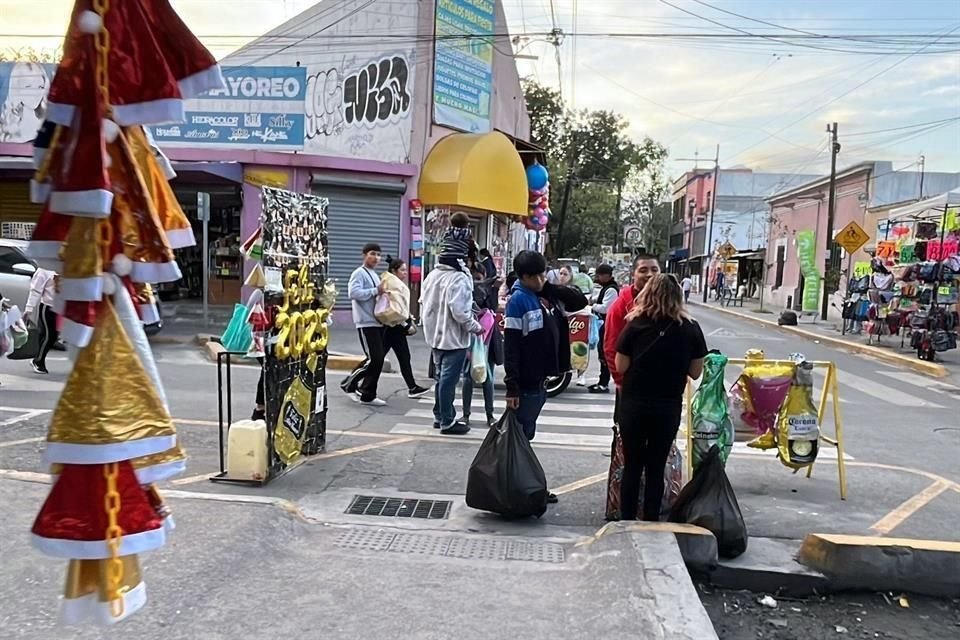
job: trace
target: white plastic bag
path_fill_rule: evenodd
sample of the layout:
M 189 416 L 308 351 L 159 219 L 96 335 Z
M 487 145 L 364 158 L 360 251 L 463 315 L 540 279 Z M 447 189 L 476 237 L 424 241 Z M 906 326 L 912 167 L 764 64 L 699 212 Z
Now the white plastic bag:
M 481 384 L 485 383 L 487 374 L 487 365 L 486 348 L 481 338 L 474 336 L 472 340 L 471 361 L 470 371 L 472 380 L 476 384 Z

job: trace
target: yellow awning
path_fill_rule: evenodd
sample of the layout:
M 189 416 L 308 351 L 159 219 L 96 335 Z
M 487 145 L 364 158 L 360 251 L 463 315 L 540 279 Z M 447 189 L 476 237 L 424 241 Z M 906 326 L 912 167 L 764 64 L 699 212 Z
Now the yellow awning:
M 524 167 L 520 157 L 510 140 L 498 131 L 484 134 L 452 134 L 440 140 L 429 153 L 422 166 L 418 188 L 418 197 L 425 206 L 459 206 L 525 217 L 528 215 L 528 189 Z

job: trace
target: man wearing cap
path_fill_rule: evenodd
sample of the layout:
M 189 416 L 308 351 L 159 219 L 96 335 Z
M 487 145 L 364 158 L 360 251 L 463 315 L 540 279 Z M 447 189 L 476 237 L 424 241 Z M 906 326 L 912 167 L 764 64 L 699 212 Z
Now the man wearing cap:
M 619 297 L 619 287 L 613 277 L 613 268 L 609 265 L 604 264 L 597 267 L 595 276 L 599 289 L 593 302 L 592 309 L 601 321 L 599 332 L 598 354 L 600 365 L 600 375 L 598 383 L 589 387 L 588 391 L 595 394 L 608 393 L 611 374 L 604 352 L 605 323 L 607 314 L 612 304 Z

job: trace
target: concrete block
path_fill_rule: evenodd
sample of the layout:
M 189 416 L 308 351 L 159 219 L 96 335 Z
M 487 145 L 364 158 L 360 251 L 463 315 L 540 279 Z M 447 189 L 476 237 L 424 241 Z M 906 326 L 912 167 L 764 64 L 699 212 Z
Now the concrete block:
M 799 560 L 804 564 L 823 573 L 829 580 L 832 588 L 839 590 L 868 589 L 874 591 L 904 591 L 940 597 L 960 597 L 960 543 L 943 541 L 825 534 L 809 534 L 800 548 Z
M 800 564 L 796 559 L 801 545 L 800 540 L 786 540 L 757 537 L 751 537 L 746 553 L 733 560 L 720 559 L 718 564 L 708 577 L 711 584 L 723 588 L 771 593 L 792 597 L 803 597 L 828 590 L 829 586 L 827 578 L 820 572 Z

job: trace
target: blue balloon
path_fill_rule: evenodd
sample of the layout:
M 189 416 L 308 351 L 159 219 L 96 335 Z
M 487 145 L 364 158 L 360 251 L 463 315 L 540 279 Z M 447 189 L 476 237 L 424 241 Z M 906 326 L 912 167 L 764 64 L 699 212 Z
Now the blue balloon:
M 546 168 L 537 162 L 535 162 L 526 169 L 526 174 L 528 182 L 528 187 L 532 190 L 538 190 L 544 188 L 547 184 L 549 179 L 549 175 Z

